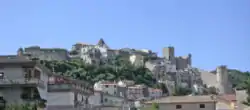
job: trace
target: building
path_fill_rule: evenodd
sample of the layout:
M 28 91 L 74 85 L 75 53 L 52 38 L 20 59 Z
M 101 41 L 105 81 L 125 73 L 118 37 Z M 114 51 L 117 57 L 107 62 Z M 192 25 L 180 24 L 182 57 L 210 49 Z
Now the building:
M 182 70 L 178 70 L 176 74 L 177 74 L 179 79 L 175 80 L 177 81 L 177 85 L 179 85 L 183 87 L 189 87 L 189 88 L 193 87 L 194 84 L 201 85 L 202 85 L 202 81 L 201 74 L 199 71 L 194 68 L 186 68 Z
M 218 66 L 216 69 L 216 72 L 210 72 L 202 70 L 197 70 L 200 72 L 202 81 L 204 85 L 205 84 L 208 87 L 213 87 L 217 88 L 217 92 L 220 94 L 232 94 L 234 90 L 233 91 L 232 85 L 230 81 L 230 77 L 228 77 L 227 67 L 223 65 L 222 66 Z
M 0 72 L 1 76 L 0 81 L 0 90 L 1 98 L 6 101 L 6 104 L 22 104 L 28 102 L 32 103 L 38 100 L 43 99 L 47 101 L 47 105 L 48 109 L 46 110 L 50 110 L 50 107 L 54 107 L 58 108 L 63 107 L 77 107 L 78 102 L 75 96 L 79 94 L 86 97 L 91 94 L 93 90 L 91 86 L 86 82 L 82 81 L 78 81 L 54 74 L 42 65 L 23 56 L 8 55 L 6 56 L 0 56 Z M 59 84 L 58 81 L 62 81 Z M 58 80 L 58 76 L 59 78 L 61 80 Z
M 71 59 L 82 59 L 85 63 L 92 64 L 96 64 L 98 65 L 103 62 L 105 63 L 107 60 L 108 56 L 108 52 L 109 48 L 107 44 L 106 44 L 102 38 L 101 38 L 96 45 L 87 44 L 83 43 L 77 43 L 72 46 L 72 51 L 71 49 L 70 55 Z
M 216 74 L 217 72 L 216 76 L 217 82 L 218 93 L 221 94 L 227 94 L 232 93 L 233 89 L 232 90 L 232 85 L 230 84 L 228 75 L 227 68 L 225 65 L 221 65 L 223 66 L 218 66 L 216 70 Z
M 159 98 L 163 96 L 163 91 L 160 89 L 148 88 L 149 90 L 148 89 L 149 93 L 149 97 L 153 99 L 155 99 Z
M 38 46 L 29 46 L 31 47 L 23 48 L 25 49 L 19 48 L 17 53 L 19 54 L 17 55 L 31 56 L 33 58 L 39 58 L 41 60 L 56 60 L 60 61 L 63 60 L 67 60 L 69 59 L 69 55 L 67 50 L 66 49 L 56 48 L 42 48 Z
M 144 85 L 134 85 L 132 86 L 128 86 L 127 89 L 128 87 L 128 91 L 127 98 L 130 99 L 135 100 L 140 99 L 146 97 L 148 97 L 149 96 L 148 87 L 147 87 Z
M 172 63 L 176 65 L 176 69 L 178 70 L 190 67 L 192 66 L 192 56 L 193 55 L 189 54 L 186 56 L 182 56 L 176 57 L 175 55 L 175 51 L 174 47 L 170 46 L 171 47 L 164 47 L 163 50 L 163 57 L 168 60 L 172 62 Z
M 147 107 L 151 107 L 152 103 L 158 103 L 159 105 L 159 110 L 216 110 L 216 100 L 214 96 L 168 96 L 170 97 L 166 97 L 151 101 L 145 102 L 145 106 Z
M 144 56 L 135 54 L 132 55 L 131 54 L 129 59 L 131 63 L 131 64 L 137 67 L 141 67 L 144 66 Z
M 92 104 L 88 102 L 89 98 L 93 93 L 93 89 L 90 84 L 84 81 L 76 80 L 61 76 L 61 75 L 50 74 L 49 77 L 48 83 L 47 98 L 46 97 L 47 103 L 47 108 L 48 110 L 52 110 L 61 108 L 63 109 L 86 108 L 90 108 L 93 106 Z
M 126 99 L 127 98 L 112 95 L 105 93 L 101 91 L 95 91 L 93 95 L 89 96 L 89 100 L 88 98 L 89 104 L 93 107 L 90 107 L 95 109 L 93 110 L 101 110 L 109 108 L 109 110 L 113 110 L 114 108 L 114 110 L 118 109 L 121 110 L 121 109 L 125 110 L 129 110 L 130 107 L 133 107 L 133 102 Z
M 116 96 L 117 94 L 117 83 L 116 82 L 104 81 L 98 81 L 100 82 L 96 82 L 94 85 L 94 90 L 99 91 L 101 91 L 107 94 L 113 95 Z

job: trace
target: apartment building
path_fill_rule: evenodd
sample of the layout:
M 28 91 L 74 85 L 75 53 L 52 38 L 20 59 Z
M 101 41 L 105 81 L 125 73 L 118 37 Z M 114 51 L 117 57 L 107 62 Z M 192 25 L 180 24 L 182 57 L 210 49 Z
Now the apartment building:
M 140 99 L 144 97 L 148 97 L 149 95 L 148 91 L 148 87 L 147 87 L 144 85 L 134 85 L 132 86 L 128 86 L 127 89 L 128 87 L 128 92 L 127 97 L 128 99 L 132 99 L 135 100 Z
M 42 65 L 23 56 L 9 55 L 5 56 L 0 56 L 0 88 L 1 100 L 5 100 L 6 104 L 22 104 L 28 102 L 32 103 L 38 100 L 43 99 L 47 101 L 48 109 L 46 110 L 50 110 L 49 106 L 50 107 L 56 105 L 56 107 L 67 107 L 71 105 L 77 106 L 78 102 L 76 96 L 76 95 L 80 94 L 86 97 L 93 93 L 93 88 L 86 82 L 78 81 L 57 75 L 54 74 Z M 58 83 L 58 76 L 61 81 L 67 80 L 69 82 Z
M 46 91 L 47 88 L 46 83 L 47 85 L 46 78 L 46 74 L 42 72 L 42 70 L 36 66 L 35 67 L 36 63 L 32 61 L 30 61 L 24 57 L 18 57 L 14 55 L 8 55 L 4 56 L 0 56 L 0 72 L 1 76 L 0 81 L 0 91 L 2 99 L 6 100 L 6 104 L 23 103 L 27 102 L 31 102 L 40 99 L 45 99 L 47 94 L 43 94 L 45 90 Z
M 205 95 L 203 96 L 172 96 L 166 97 L 151 101 L 145 102 L 146 107 L 151 107 L 152 103 L 158 103 L 159 105 L 159 110 L 216 110 L 216 100 L 214 96 Z
M 66 109 L 66 108 L 70 109 L 79 108 L 90 108 L 92 107 L 90 103 L 88 102 L 89 96 L 91 96 L 93 93 L 93 88 L 86 82 L 72 79 L 59 75 L 58 75 L 53 74 L 49 75 L 48 85 L 47 102 L 47 109 L 52 110 L 60 108 Z

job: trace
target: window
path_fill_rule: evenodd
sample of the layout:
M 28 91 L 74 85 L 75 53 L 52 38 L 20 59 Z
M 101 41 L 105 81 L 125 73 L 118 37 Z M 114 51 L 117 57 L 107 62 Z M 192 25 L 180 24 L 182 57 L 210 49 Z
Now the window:
M 4 72 L 0 72 L 0 79 L 3 79 L 4 77 Z
M 34 73 L 34 77 L 40 79 L 40 73 L 41 75 L 40 71 L 35 69 Z
M 205 104 L 200 104 L 200 108 L 205 108 Z
M 181 109 L 183 107 L 180 105 L 176 105 L 176 109 Z
M 108 85 L 105 85 L 106 88 L 108 88 Z
M 105 97 L 104 101 L 107 102 L 108 101 Z

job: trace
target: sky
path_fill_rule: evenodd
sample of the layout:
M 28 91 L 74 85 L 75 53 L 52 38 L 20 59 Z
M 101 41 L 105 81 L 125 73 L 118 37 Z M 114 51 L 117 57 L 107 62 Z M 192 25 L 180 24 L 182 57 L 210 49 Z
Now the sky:
M 8 55 L 15 54 L 19 47 L 25 47 L 34 45 L 38 45 L 42 47 L 57 47 L 70 49 L 74 43 L 79 42 L 90 44 L 96 44 L 100 38 L 103 38 L 108 45 L 112 48 L 121 48 L 150 49 L 162 57 L 162 47 L 174 46 L 176 56 L 183 56 L 192 53 L 192 66 L 207 70 L 211 70 L 220 65 L 226 65 L 230 68 L 237 69 L 244 71 L 250 71 L 250 0 L 0 0 L 0 54 Z

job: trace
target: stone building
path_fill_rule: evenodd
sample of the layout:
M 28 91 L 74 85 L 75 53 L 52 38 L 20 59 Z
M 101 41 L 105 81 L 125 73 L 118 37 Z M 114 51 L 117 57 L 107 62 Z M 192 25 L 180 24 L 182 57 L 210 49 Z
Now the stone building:
M 91 64 L 95 64 L 99 65 L 102 62 L 106 62 L 107 60 L 109 47 L 108 46 L 104 41 L 102 38 L 101 38 L 96 45 L 81 43 L 77 43 L 72 46 L 72 49 L 70 53 L 70 58 L 73 59 L 81 59 L 86 63 Z
M 186 68 L 191 67 L 192 63 L 192 59 L 190 58 L 192 58 L 191 54 L 189 54 L 186 56 L 182 56 L 176 57 L 175 55 L 175 51 L 174 47 L 170 47 L 172 46 L 168 47 L 164 47 L 163 50 L 163 57 L 168 60 L 172 62 L 172 63 L 176 65 L 176 69 L 178 70 Z
M 215 73 L 207 72 L 209 71 L 199 70 L 200 71 L 202 80 L 205 85 L 207 85 L 207 87 L 213 87 L 217 88 L 217 92 L 220 94 L 228 94 L 233 93 L 234 89 L 233 91 L 232 85 L 230 81 L 230 77 L 228 77 L 227 67 L 225 65 L 221 65 L 216 68 L 216 72 Z
M 39 58 L 41 60 L 59 60 L 57 61 L 67 60 L 69 59 L 68 52 L 66 49 L 56 48 L 41 48 L 38 46 L 29 46 L 31 47 L 23 48 L 25 49 L 19 48 L 17 53 L 19 56 L 22 55 L 27 56 L 31 56 L 31 58 Z

